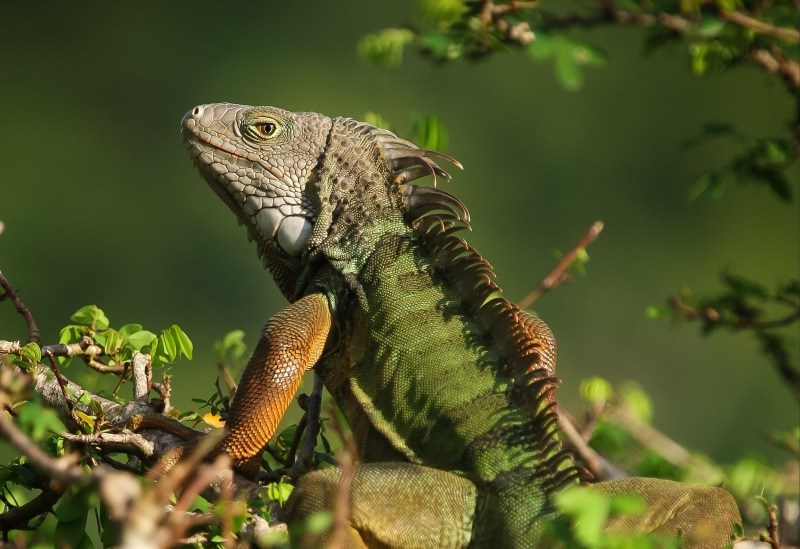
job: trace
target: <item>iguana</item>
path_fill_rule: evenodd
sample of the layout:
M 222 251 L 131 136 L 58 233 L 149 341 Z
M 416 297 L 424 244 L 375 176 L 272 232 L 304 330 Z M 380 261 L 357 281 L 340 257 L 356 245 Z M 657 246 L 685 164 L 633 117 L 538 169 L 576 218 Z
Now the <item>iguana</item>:
M 233 400 L 223 445 L 239 472 L 253 476 L 258 470 L 262 454 L 307 370 L 314 368 L 350 423 L 360 462 L 352 486 L 347 545 L 376 547 L 535 547 L 545 524 L 556 515 L 553 494 L 580 481 L 579 469 L 559 441 L 554 399 L 556 346 L 548 326 L 504 298 L 489 264 L 456 233 L 469 227 L 469 214 L 461 200 L 437 187 L 412 184 L 422 177 L 451 178 L 435 161 L 461 165 L 447 154 L 421 149 L 388 131 L 348 118 L 222 103 L 197 106 L 182 118 L 183 141 L 204 179 L 246 227 L 264 265 L 291 304 L 268 320 Z M 687 485 L 664 480 L 632 478 L 596 484 L 594 489 L 612 494 L 629 492 L 641 495 L 649 506 L 646 514 L 607 527 L 616 531 L 681 533 L 690 547 L 724 547 L 741 517 L 731 495 L 722 489 Z M 303 476 L 287 503 L 290 524 L 331 506 L 338 489 L 340 470 L 326 468 Z

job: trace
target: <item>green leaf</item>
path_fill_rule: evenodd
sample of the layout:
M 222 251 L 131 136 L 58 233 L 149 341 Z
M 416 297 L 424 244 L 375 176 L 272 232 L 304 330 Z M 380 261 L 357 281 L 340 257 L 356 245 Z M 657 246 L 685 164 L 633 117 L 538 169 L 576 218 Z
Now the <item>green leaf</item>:
M 119 328 L 118 332 L 124 337 L 128 337 L 132 334 L 137 332 L 143 329 L 143 325 L 136 323 L 130 323 L 126 324 Z
M 598 547 L 602 538 L 602 530 L 609 513 L 610 505 L 609 498 L 605 494 L 580 487 L 570 487 L 556 494 L 554 500 L 556 507 L 564 513 L 574 518 L 573 531 L 577 540 L 590 547 Z
M 81 548 L 85 546 L 87 537 L 85 533 L 86 525 L 86 519 L 88 515 L 88 509 L 85 515 L 80 520 L 66 521 L 59 520 L 55 528 L 54 537 L 55 545 L 59 547 Z
M 278 450 L 282 452 L 287 452 L 290 448 L 296 432 L 297 426 L 296 424 L 291 424 L 280 432 L 278 436 L 276 441 Z
M 610 505 L 610 514 L 615 516 L 624 515 L 641 515 L 645 512 L 647 507 L 645 502 L 642 497 L 636 494 L 617 494 L 611 498 Z
M 567 52 L 560 52 L 555 59 L 555 68 L 557 77 L 562 86 L 569 91 L 577 91 L 583 86 L 583 75 L 581 70 L 571 55 Z
M 17 422 L 21 429 L 29 435 L 35 442 L 40 442 L 49 437 L 53 433 L 60 433 L 66 430 L 58 415 L 54 410 L 43 407 L 38 401 L 32 401 L 20 406 L 17 410 L 18 414 L 17 418 Z
M 417 41 L 420 48 L 431 55 L 434 59 L 447 60 L 451 60 L 458 59 L 463 53 L 463 45 L 458 42 L 454 41 L 450 35 L 440 32 L 430 32 L 420 36 Z
M 151 344 L 157 337 L 154 333 L 148 330 L 139 330 L 125 336 L 128 344 L 136 351 L 140 351 L 144 347 Z
M 282 478 L 280 481 L 271 483 L 267 485 L 266 489 L 267 499 L 278 502 L 282 507 L 288 499 L 293 489 L 292 485 L 284 482 Z
M 246 346 L 244 342 L 245 333 L 241 330 L 234 330 L 224 335 L 222 339 L 214 343 L 215 352 L 217 360 L 220 364 L 226 362 L 228 355 L 234 360 L 240 359 L 246 353 Z
M 77 310 L 70 318 L 72 320 L 76 322 L 90 327 L 94 330 L 106 330 L 109 326 L 109 321 L 104 312 L 100 308 L 95 305 L 87 305 Z
M 305 523 L 305 531 L 311 533 L 321 533 L 330 529 L 333 524 L 333 514 L 329 511 L 317 511 L 308 518 Z
M 607 401 L 612 398 L 614 392 L 611 383 L 604 379 L 598 376 L 594 376 L 581 381 L 579 390 L 581 398 L 586 401 L 593 404 Z
M 357 49 L 360 56 L 368 62 L 380 67 L 398 67 L 402 62 L 403 51 L 406 45 L 413 40 L 414 36 L 413 32 L 407 29 L 392 28 L 383 30 L 377 33 L 365 36 L 358 44 Z
M 95 340 L 101 345 L 102 345 L 107 355 L 112 355 L 118 352 L 124 344 L 124 338 L 115 330 L 110 328 L 95 334 Z
M 379 114 L 369 111 L 364 114 L 363 120 L 368 123 L 376 127 L 385 129 L 390 130 L 390 125 L 388 121 Z
M 187 334 L 177 325 L 173 324 L 169 329 L 169 331 L 177 345 L 178 350 L 189 360 L 192 360 L 193 350 L 193 344 Z
M 159 344 L 159 348 L 166 362 L 171 363 L 176 361 L 178 357 L 178 343 L 168 328 L 167 330 L 162 331 L 158 338 Z
M 55 509 L 54 513 L 59 522 L 67 522 L 84 521 L 84 525 L 89 509 L 89 505 L 83 493 L 79 492 L 80 493 L 64 496 Z
M 66 325 L 60 330 L 59 337 L 59 343 L 66 344 L 79 342 L 83 337 L 83 336 L 88 334 L 88 327 L 81 325 Z
M 619 388 L 619 392 L 623 400 L 638 419 L 646 423 L 651 421 L 653 413 L 653 409 L 652 402 L 650 398 L 640 385 L 634 382 L 629 381 L 622 384 Z
M 715 17 L 704 16 L 698 26 L 698 34 L 704 38 L 713 38 L 719 35 L 725 29 L 725 22 Z
M 689 46 L 689 52 L 691 60 L 691 69 L 696 75 L 701 76 L 706 73 L 709 67 L 708 64 L 707 57 L 709 50 L 708 44 L 701 42 L 695 42 Z
M 437 116 L 433 115 L 427 115 L 416 120 L 413 127 L 414 141 L 420 148 L 439 151 L 446 150 L 448 142 L 448 136 L 446 130 Z
M 553 41 L 549 36 L 539 33 L 537 33 L 535 40 L 528 45 L 527 50 L 527 54 L 533 59 L 539 61 L 547 59 L 553 56 L 554 52 Z
M 724 11 L 731 11 L 739 9 L 741 5 L 741 0 L 716 0 L 716 5 L 717 3 L 718 8 Z
M 645 309 L 645 314 L 647 318 L 656 320 L 668 318 L 672 317 L 670 307 L 660 306 L 650 306 Z
M 463 0 L 420 0 L 421 7 L 426 18 L 436 25 L 446 26 L 458 21 L 467 10 L 467 8 Z
M 18 352 L 18 356 L 24 360 L 29 366 L 34 366 L 41 361 L 41 349 L 38 344 L 34 342 L 30 342 L 21 347 Z

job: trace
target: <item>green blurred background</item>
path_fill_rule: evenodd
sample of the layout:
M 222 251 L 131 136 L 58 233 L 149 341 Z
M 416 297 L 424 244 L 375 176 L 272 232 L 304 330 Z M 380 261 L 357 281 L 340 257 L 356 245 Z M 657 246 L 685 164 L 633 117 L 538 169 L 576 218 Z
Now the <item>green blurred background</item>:
M 178 2 L 16 4 L 5 6 L 0 28 L 1 51 L 0 182 L 0 265 L 34 313 L 46 342 L 53 342 L 73 311 L 91 302 L 103 307 L 115 326 L 136 321 L 155 331 L 177 322 L 195 341 L 196 360 L 173 367 L 175 405 L 188 406 L 190 397 L 209 396 L 216 373 L 211 342 L 233 328 L 244 328 L 250 345 L 266 319 L 285 304 L 233 217 L 199 177 L 181 146 L 178 122 L 194 104 L 216 101 L 262 104 L 362 118 L 370 110 L 391 121 L 395 131 L 408 137 L 414 116 L 437 113 L 450 133 L 449 152 L 466 166 L 447 187 L 470 207 L 475 232 L 468 238 L 495 267 L 508 297 L 518 300 L 538 283 L 555 262 L 553 249 L 567 250 L 596 218 L 607 223 L 600 240 L 590 248 L 589 276 L 543 297 L 535 306 L 559 339 L 560 400 L 577 413 L 579 380 L 597 374 L 616 382 L 635 379 L 654 397 L 656 426 L 683 443 L 726 462 L 745 454 L 775 458 L 762 441 L 765 431 L 797 425 L 797 405 L 750 337 L 721 334 L 703 340 L 695 327 L 648 320 L 644 310 L 687 284 L 698 291 L 715 291 L 719 271 L 726 267 L 770 285 L 798 271 L 798 205 L 780 203 L 765 190 L 746 186 L 730 187 L 721 203 L 704 198 L 689 204 L 687 194 L 696 176 L 727 161 L 739 148 L 731 141 L 711 142 L 685 153 L 680 142 L 699 133 L 703 123 L 722 119 L 757 137 L 783 134 L 794 103 L 779 82 L 750 67 L 700 79 L 691 75 L 681 46 L 644 55 L 642 30 L 602 29 L 574 34 L 603 48 L 609 57 L 608 67 L 589 72 L 583 91 L 568 94 L 558 84 L 550 66 L 513 53 L 476 64 L 433 65 L 410 55 L 400 69 L 382 70 L 366 66 L 355 53 L 357 41 L 371 31 L 415 21 L 414 2 Z M 25 325 L 7 302 L 0 305 L 0 339 L 25 339 Z M 85 368 L 77 363 L 66 373 L 79 381 Z

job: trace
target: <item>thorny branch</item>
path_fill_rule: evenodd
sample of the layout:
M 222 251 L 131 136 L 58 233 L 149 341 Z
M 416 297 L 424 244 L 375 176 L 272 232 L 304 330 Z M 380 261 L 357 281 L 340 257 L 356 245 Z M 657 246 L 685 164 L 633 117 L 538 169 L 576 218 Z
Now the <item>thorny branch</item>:
M 737 331 L 746 330 L 752 331 L 760 341 L 766 353 L 773 361 L 785 383 L 791 387 L 796 396 L 800 397 L 800 367 L 792 362 L 790 354 L 784 347 L 779 340 L 768 331 L 789 326 L 800 320 L 800 304 L 788 299 L 775 298 L 776 301 L 792 308 L 790 312 L 781 317 L 768 320 L 758 320 L 746 317 L 734 319 L 730 319 L 712 307 L 695 308 L 685 303 L 675 296 L 671 296 L 668 300 L 669 307 L 683 318 L 690 320 L 699 320 L 709 325 L 723 326 Z
M 603 228 L 603 221 L 595 221 L 579 240 L 561 259 L 536 288 L 529 293 L 518 302 L 520 309 L 526 309 L 529 307 L 546 292 L 559 286 L 569 279 L 567 271 L 573 263 L 578 255 L 599 236 Z
M 5 294 L 0 296 L 0 301 L 5 297 L 10 299 L 14 305 L 18 313 L 24 317 L 28 327 L 29 337 L 29 341 L 40 344 L 40 331 L 29 309 L 18 296 L 16 292 L 3 273 L 0 270 L 0 285 L 4 290 Z
M 356 446 L 351 432 L 345 429 L 340 421 L 336 410 L 332 406 L 328 413 L 332 420 L 332 427 L 339 435 L 343 443 L 343 446 L 337 457 L 341 472 L 334 510 L 334 525 L 329 547 L 334 549 L 345 548 L 350 511 L 350 499 L 353 483 L 358 466 Z

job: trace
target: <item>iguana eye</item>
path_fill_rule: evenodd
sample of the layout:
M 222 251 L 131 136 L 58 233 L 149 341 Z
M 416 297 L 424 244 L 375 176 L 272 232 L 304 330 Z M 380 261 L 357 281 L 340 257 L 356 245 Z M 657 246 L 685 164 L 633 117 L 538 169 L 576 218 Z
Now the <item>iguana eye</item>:
M 265 137 L 271 137 L 275 132 L 277 128 L 276 123 L 269 121 L 255 123 L 255 127 L 259 133 L 261 133 Z
M 241 131 L 244 137 L 248 138 L 254 142 L 259 142 L 274 138 L 274 137 L 280 133 L 280 128 L 275 120 L 271 119 L 256 119 L 258 120 L 241 123 Z

